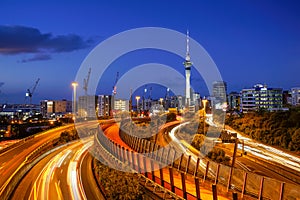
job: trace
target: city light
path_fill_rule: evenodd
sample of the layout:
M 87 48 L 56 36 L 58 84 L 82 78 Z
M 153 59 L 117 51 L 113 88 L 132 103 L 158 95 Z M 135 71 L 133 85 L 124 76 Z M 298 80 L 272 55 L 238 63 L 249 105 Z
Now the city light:
M 73 121 L 75 119 L 76 113 L 76 89 L 78 85 L 78 83 L 76 82 L 72 82 L 73 92 Z
M 138 112 L 138 108 L 140 96 L 136 96 L 135 99 L 136 97 L 137 105 L 137 110 Z

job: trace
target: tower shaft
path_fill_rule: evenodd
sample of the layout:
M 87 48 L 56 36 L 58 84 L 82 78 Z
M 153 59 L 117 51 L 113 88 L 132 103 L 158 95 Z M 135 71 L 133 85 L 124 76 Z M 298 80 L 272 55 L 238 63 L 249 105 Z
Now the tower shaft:
M 190 91 L 190 70 L 185 69 L 187 70 L 185 70 L 186 82 L 186 87 L 185 91 L 186 101 L 186 106 L 189 106 L 190 104 L 190 98 L 191 100 Z
M 190 61 L 189 44 L 189 33 L 187 30 L 186 47 L 186 56 L 185 60 L 183 64 L 185 68 L 185 74 L 186 82 L 185 95 L 186 101 L 185 99 L 186 107 L 188 107 L 190 106 L 191 95 L 190 92 L 190 82 L 191 70 L 192 62 Z

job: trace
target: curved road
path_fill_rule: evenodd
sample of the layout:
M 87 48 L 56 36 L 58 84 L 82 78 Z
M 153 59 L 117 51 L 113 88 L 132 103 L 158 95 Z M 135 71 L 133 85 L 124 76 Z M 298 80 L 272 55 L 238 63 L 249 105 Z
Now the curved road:
M 94 179 L 91 164 L 92 158 L 87 150 L 93 143 L 93 136 L 85 140 L 79 140 L 58 149 L 44 158 L 36 165 L 30 171 L 23 179 L 13 194 L 12 199 L 86 199 L 104 199 Z
M 1 176 L 0 183 L 0 193 L 1 193 L 3 189 L 8 183 L 8 182 L 18 169 L 23 165 L 26 160 L 26 158 L 29 154 L 42 145 L 60 136 L 61 132 L 70 129 L 74 125 L 66 125 L 68 126 L 64 126 L 52 129 L 42 133 L 42 134 L 35 135 L 32 139 L 28 139 L 27 141 L 22 141 L 15 147 L 6 151 L 1 154 L 0 155 L 0 178 Z

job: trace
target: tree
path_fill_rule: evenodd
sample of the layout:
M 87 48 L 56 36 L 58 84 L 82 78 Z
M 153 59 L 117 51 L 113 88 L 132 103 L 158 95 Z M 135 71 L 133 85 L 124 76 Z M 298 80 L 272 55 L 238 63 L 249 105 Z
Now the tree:
M 202 134 L 195 134 L 195 135 L 191 144 L 192 146 L 199 150 L 203 144 L 205 139 L 205 136 Z
M 295 151 L 299 151 L 300 149 L 300 128 L 298 128 L 294 133 L 292 136 L 292 142 L 293 148 Z

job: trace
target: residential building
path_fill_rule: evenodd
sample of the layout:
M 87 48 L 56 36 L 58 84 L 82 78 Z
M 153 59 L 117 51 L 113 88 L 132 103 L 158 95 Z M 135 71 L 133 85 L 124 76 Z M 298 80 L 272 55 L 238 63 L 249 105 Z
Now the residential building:
M 97 116 L 99 117 L 108 116 L 112 116 L 112 102 L 113 96 L 111 95 L 98 95 L 96 110 L 97 110 Z

